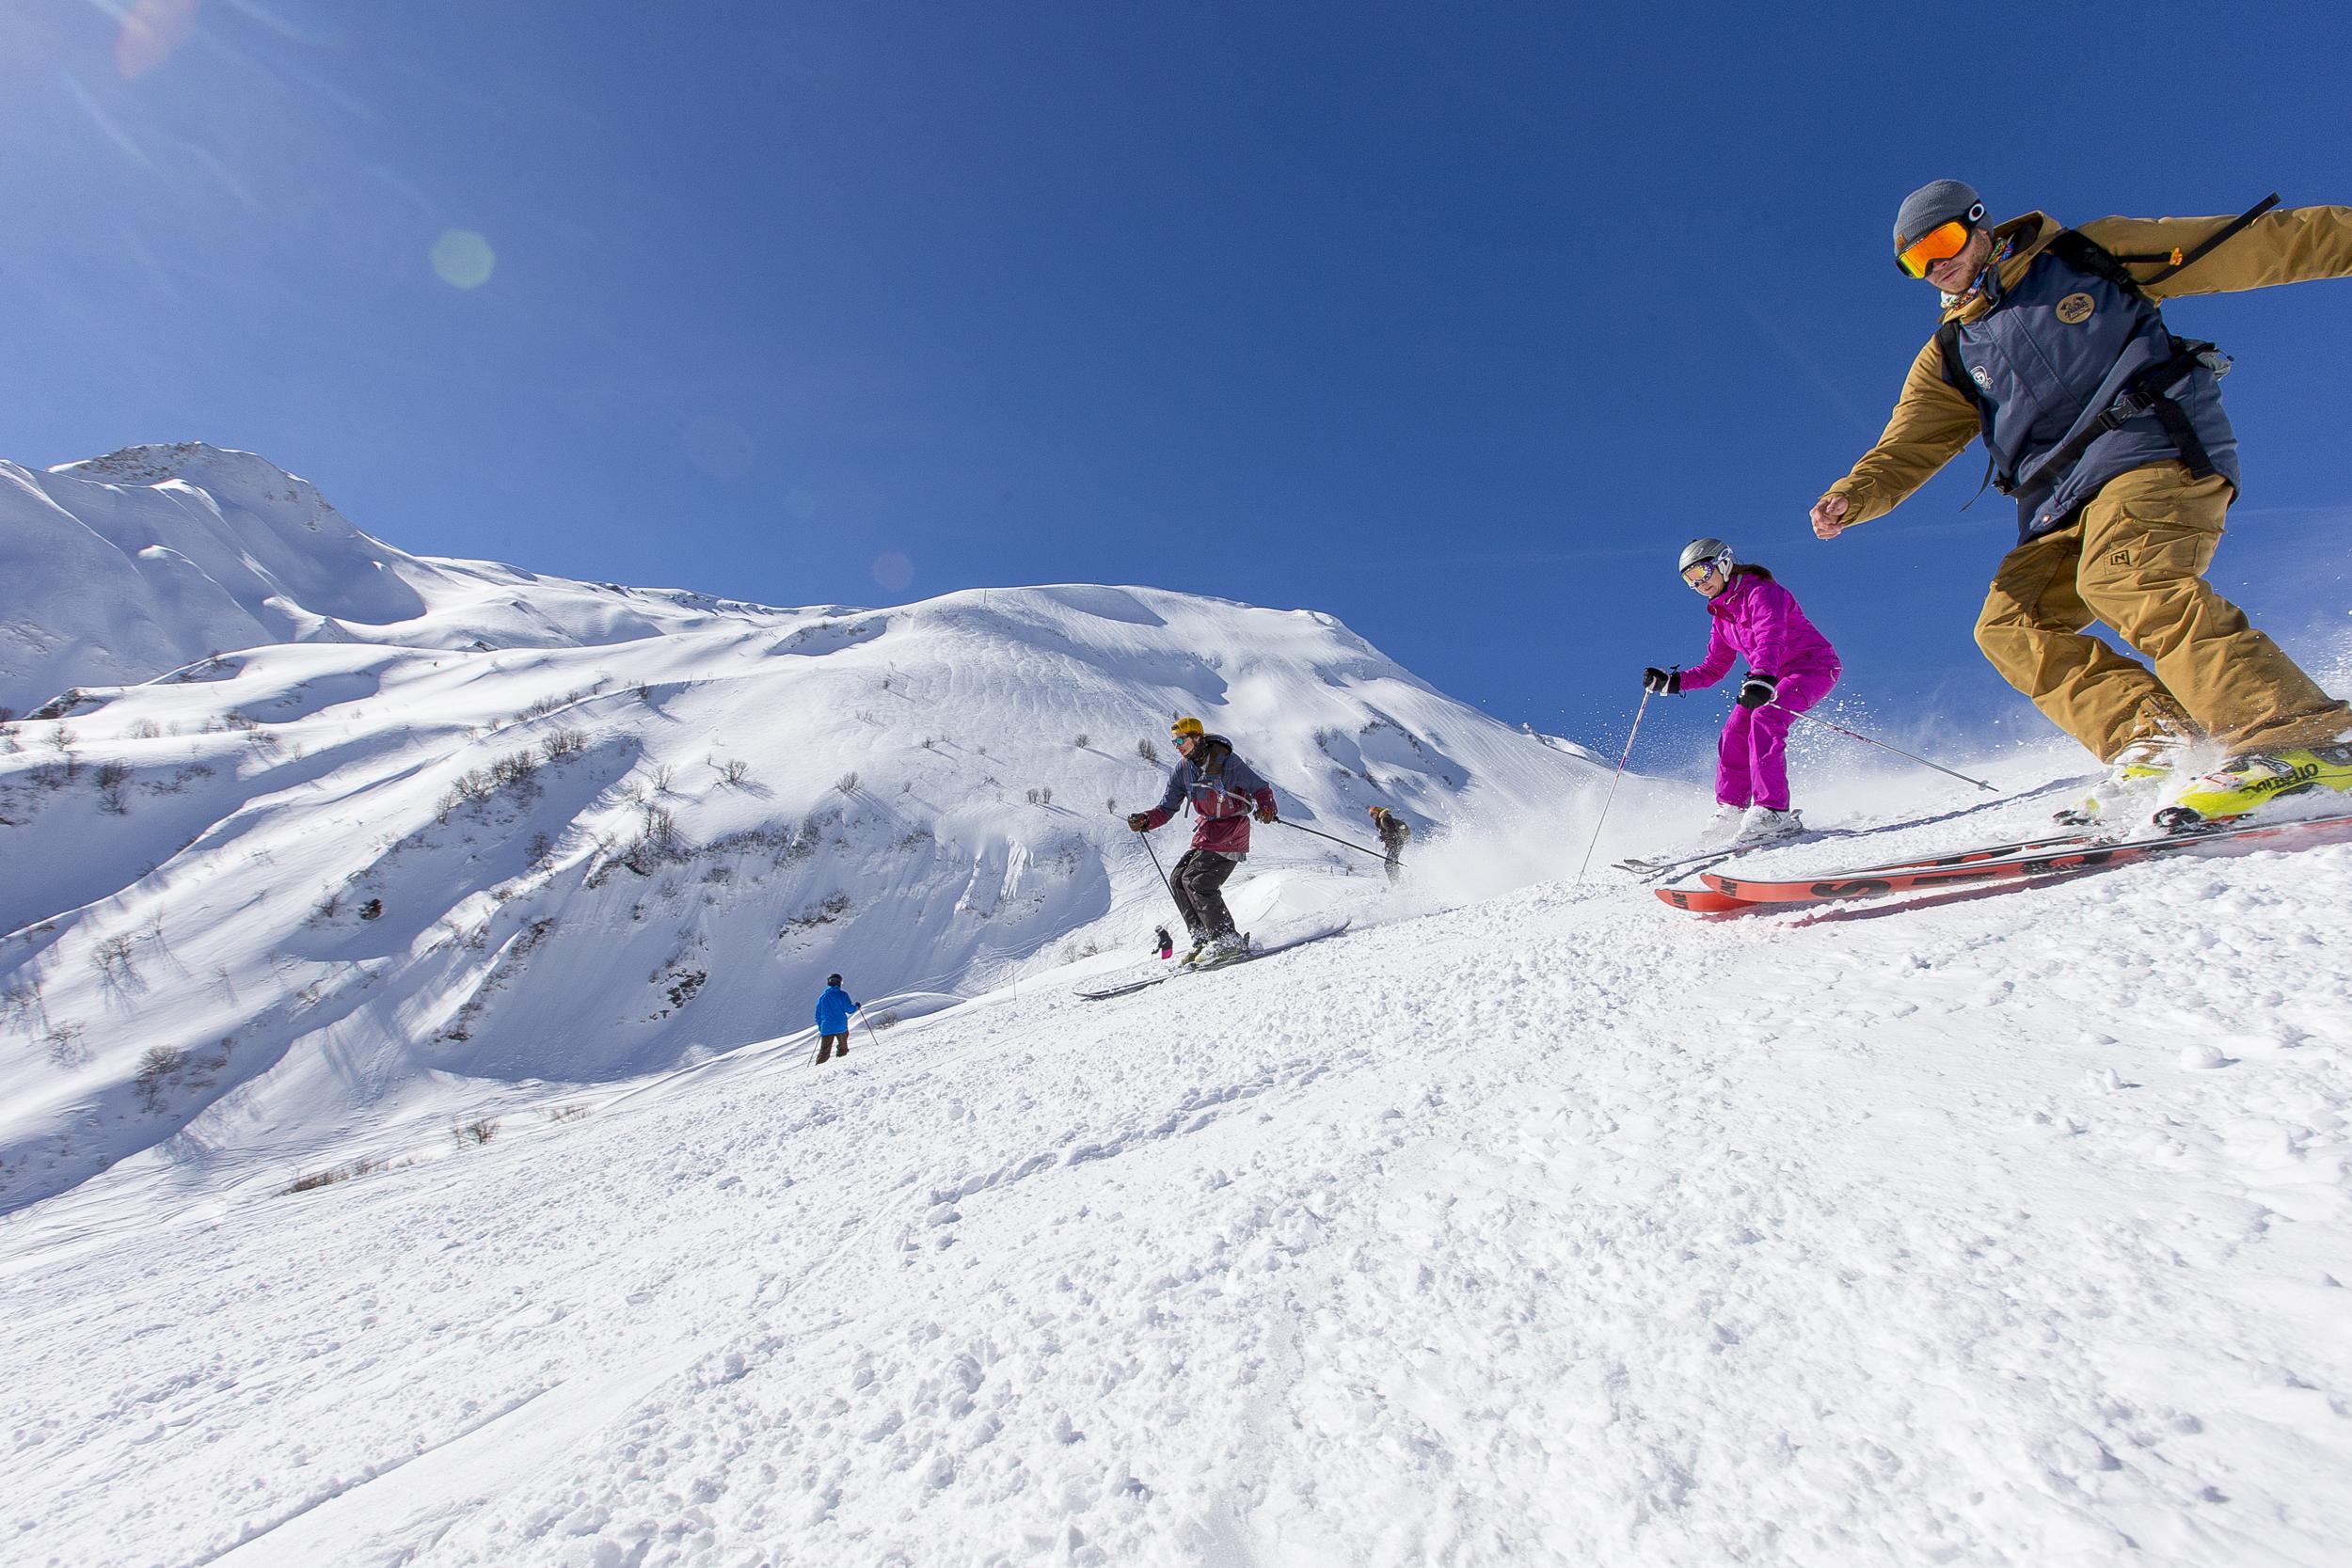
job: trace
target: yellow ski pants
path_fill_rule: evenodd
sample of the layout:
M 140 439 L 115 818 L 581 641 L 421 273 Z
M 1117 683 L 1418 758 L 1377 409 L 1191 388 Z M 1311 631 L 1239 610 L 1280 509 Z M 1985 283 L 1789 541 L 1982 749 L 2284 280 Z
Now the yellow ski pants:
M 2352 707 L 2331 699 L 2234 606 L 2201 578 L 2218 546 L 2233 491 L 2219 475 L 2195 481 L 2178 462 L 2127 471 L 2104 486 L 2072 525 L 2019 546 L 2001 562 L 1975 631 L 1979 645 L 1998 672 L 2057 724 L 2106 762 L 2138 738 L 2205 732 L 2235 751 L 2306 745 L 2333 739 L 2352 728 Z M 2153 662 L 2153 673 L 2086 631 L 2095 620 Z

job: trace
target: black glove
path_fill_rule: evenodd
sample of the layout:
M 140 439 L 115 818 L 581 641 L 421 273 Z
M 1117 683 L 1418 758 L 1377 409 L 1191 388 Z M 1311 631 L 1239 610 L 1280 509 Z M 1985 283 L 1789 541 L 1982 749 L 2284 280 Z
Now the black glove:
M 1678 670 L 1670 672 L 1652 667 L 1645 669 L 1643 682 L 1645 690 L 1653 694 L 1679 694 L 1681 690 L 1681 675 Z
M 1253 814 L 1256 821 L 1262 824 L 1270 824 L 1278 820 L 1275 809 L 1270 806 L 1260 806 Z
M 1776 692 L 1777 678 L 1772 675 L 1752 672 L 1744 681 L 1735 700 L 1740 706 L 1752 709 L 1767 705 L 1772 701 Z
M 1126 819 L 1127 825 L 1134 831 L 1139 832 L 1149 831 L 1149 814 L 1142 812 L 1128 814 Z

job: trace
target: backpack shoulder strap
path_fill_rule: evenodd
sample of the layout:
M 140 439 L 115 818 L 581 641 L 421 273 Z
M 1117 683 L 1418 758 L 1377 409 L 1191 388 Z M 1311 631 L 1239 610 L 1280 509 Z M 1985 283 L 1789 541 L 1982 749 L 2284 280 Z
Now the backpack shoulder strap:
M 1955 318 L 1940 325 L 1935 340 L 1941 359 L 1941 372 L 1946 382 L 1966 397 L 1977 415 L 1988 455 L 1985 477 L 1962 511 L 1967 511 L 1988 487 L 1997 487 L 2006 495 L 2011 488 L 1999 472 L 1992 446 L 1994 408 L 1969 374 L 1960 355 L 1959 342 L 1962 324 Z
M 2046 251 L 2074 271 L 2100 277 L 2133 296 L 2143 300 L 2147 298 L 2141 281 L 2133 276 L 2123 261 L 2077 230 L 2066 230 L 2052 238 L 2045 247 Z
M 1955 319 L 1943 323 L 1938 328 L 1935 339 L 1941 361 L 1941 373 L 1946 382 L 1965 396 L 1982 420 L 1988 411 L 1983 394 L 1967 373 L 1960 354 L 1961 322 Z

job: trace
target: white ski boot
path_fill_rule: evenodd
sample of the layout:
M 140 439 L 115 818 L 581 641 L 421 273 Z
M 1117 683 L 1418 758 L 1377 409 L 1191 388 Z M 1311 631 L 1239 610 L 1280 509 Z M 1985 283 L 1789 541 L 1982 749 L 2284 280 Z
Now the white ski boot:
M 1695 847 L 1702 848 L 1727 845 L 1736 839 L 1748 808 L 1720 802 L 1704 824 L 1693 841 Z
M 1795 836 L 1804 831 L 1800 813 L 1793 809 L 1778 811 L 1756 805 L 1747 808 L 1740 822 L 1738 832 L 1730 842 L 1744 847 L 1759 845 Z
M 2173 775 L 2185 743 L 2181 737 L 2166 735 L 2136 740 L 2116 755 L 2106 777 L 2080 802 L 2054 813 L 2054 820 L 2061 826 L 2087 827 L 2105 817 L 2139 815 L 2136 808 L 2153 805 Z

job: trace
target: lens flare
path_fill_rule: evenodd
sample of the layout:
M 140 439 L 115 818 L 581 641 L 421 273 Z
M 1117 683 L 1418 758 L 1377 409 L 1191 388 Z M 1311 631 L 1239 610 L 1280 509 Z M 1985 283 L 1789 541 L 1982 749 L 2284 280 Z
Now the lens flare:
M 431 263 L 434 271 L 445 283 L 461 290 L 472 290 L 487 282 L 495 269 L 496 256 L 486 238 L 478 232 L 463 230 L 452 230 L 445 232 L 431 249 Z
M 877 557 L 872 564 L 871 572 L 876 582 L 885 590 L 895 593 L 903 591 L 911 584 L 914 574 L 913 564 L 907 555 L 895 551 L 887 551 Z
M 138 0 L 124 16 L 113 49 L 118 72 L 126 80 L 135 79 L 159 68 L 193 35 L 198 0 Z

